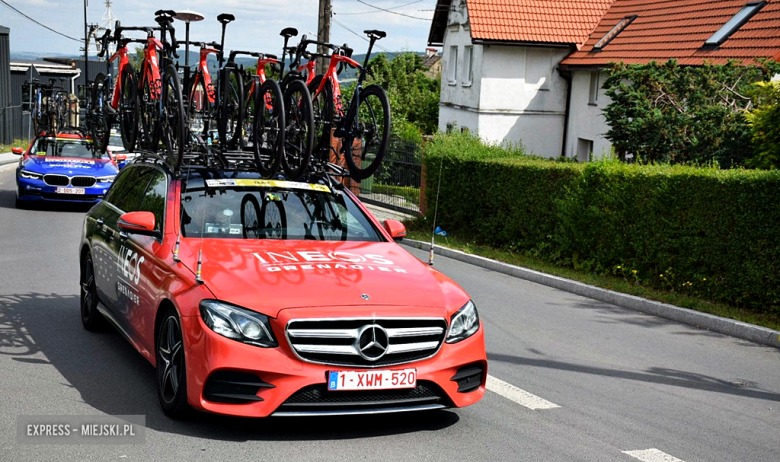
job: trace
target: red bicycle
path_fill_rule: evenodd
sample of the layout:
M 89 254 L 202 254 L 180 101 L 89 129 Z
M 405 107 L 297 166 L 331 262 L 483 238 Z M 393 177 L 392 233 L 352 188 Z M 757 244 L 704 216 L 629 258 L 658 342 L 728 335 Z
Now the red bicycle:
M 309 40 L 304 36 L 299 46 L 299 54 L 303 53 L 307 45 L 316 44 L 324 46 L 332 50 L 329 66 L 325 74 L 316 76 L 309 84 L 315 118 L 315 133 L 317 145 L 315 153 L 315 161 L 326 166 L 330 160 L 332 128 L 334 136 L 342 140 L 340 152 L 335 155 L 343 154 L 349 170 L 350 177 L 358 181 L 370 177 L 379 167 L 386 151 L 391 124 L 389 101 L 385 91 L 378 85 L 363 86 L 372 49 L 376 41 L 386 36 L 386 32 L 375 30 L 363 31 L 369 38 L 369 47 L 362 66 L 351 58 L 352 49 L 345 45 L 341 46 Z M 352 98 L 346 110 L 344 108 L 338 74 L 346 65 L 358 69 L 359 73 Z
M 118 45 L 116 51 L 107 61 L 107 74 L 99 73 L 93 82 L 89 116 L 89 130 L 96 147 L 101 153 L 106 151 L 109 142 L 111 128 L 118 116 L 124 149 L 130 152 L 134 150 L 138 131 L 138 117 L 137 86 L 135 74 L 129 61 L 127 43 L 141 41 L 122 37 L 122 32 L 130 28 L 122 28 L 118 20 L 113 38 L 111 38 L 111 31 L 107 30 L 100 40 L 102 46 L 98 56 L 102 57 L 107 54 L 109 43 L 113 41 Z M 111 73 L 111 63 L 119 59 L 118 70 L 118 76 L 114 85 Z
M 168 10 L 160 10 L 155 13 L 159 28 L 148 28 L 143 61 L 141 65 L 140 108 L 141 144 L 143 148 L 156 150 L 162 139 L 168 153 L 169 159 L 174 169 L 178 168 L 182 160 L 185 140 L 184 134 L 186 125 L 181 86 L 176 68 L 173 63 L 173 58 L 179 57 L 175 50 L 177 46 L 175 31 L 171 25 L 175 12 Z M 161 30 L 161 40 L 156 39 L 153 34 L 154 30 Z M 170 42 L 165 38 L 170 33 Z M 163 53 L 158 56 L 158 50 Z

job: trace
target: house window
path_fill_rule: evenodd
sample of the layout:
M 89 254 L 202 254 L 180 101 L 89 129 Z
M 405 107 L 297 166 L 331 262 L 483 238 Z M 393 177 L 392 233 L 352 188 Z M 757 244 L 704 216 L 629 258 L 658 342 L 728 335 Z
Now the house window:
M 598 95 L 600 87 L 599 76 L 599 71 L 595 71 L 590 73 L 590 83 L 589 98 L 588 105 L 597 105 L 598 99 Z
M 600 51 L 630 24 L 638 17 L 634 15 L 632 16 L 627 16 L 622 19 L 593 46 L 593 51 Z
M 473 76 L 473 46 L 465 46 L 464 49 L 463 78 L 463 82 L 462 82 L 464 86 L 469 86 L 472 84 Z
M 589 162 L 590 158 L 593 151 L 593 141 L 588 139 L 578 138 L 577 151 L 577 160 L 580 162 Z
M 449 59 L 448 67 L 449 65 L 448 82 L 449 85 L 456 85 L 457 81 L 458 50 L 458 46 L 450 46 Z
M 710 46 L 718 46 L 726 40 L 744 24 L 766 4 L 766 2 L 762 1 L 760 2 L 749 2 L 707 40 L 705 41 L 705 45 Z

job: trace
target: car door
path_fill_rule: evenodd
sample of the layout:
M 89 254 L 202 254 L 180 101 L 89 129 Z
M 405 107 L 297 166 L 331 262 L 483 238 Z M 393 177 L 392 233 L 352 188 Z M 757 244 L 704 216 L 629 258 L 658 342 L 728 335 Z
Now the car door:
M 130 234 L 125 238 L 120 237 L 123 241 L 125 259 L 130 265 L 130 273 L 138 296 L 138 303 L 127 307 L 126 314 L 135 339 L 140 343 L 140 347 L 152 352 L 154 347 L 154 323 L 156 311 L 164 281 L 171 274 L 170 265 L 171 255 L 170 246 L 163 248 L 163 237 L 165 233 L 165 217 L 169 184 L 169 177 L 161 168 L 155 167 L 137 211 L 153 212 L 155 219 L 155 228 L 159 233 L 159 237 Z
M 129 320 L 128 310 L 140 302 L 136 278 L 133 269 L 137 262 L 128 251 L 123 238 L 124 232 L 120 232 L 117 222 L 122 214 L 138 210 L 153 170 L 151 166 L 139 164 L 128 169 L 111 189 L 102 215 L 103 221 L 106 261 L 110 262 L 106 269 L 107 280 L 102 292 L 105 296 L 107 307 L 121 328 L 128 334 Z

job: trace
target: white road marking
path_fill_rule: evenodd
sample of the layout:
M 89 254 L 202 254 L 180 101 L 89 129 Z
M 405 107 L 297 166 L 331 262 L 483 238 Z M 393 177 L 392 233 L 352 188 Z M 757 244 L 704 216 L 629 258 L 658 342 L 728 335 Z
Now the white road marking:
M 486 385 L 487 389 L 523 406 L 533 410 L 560 408 L 560 406 L 546 400 L 492 376 L 488 374 Z
M 680 459 L 665 453 L 655 448 L 650 448 L 652 449 L 627 451 L 623 451 L 623 453 L 644 462 L 685 462 Z

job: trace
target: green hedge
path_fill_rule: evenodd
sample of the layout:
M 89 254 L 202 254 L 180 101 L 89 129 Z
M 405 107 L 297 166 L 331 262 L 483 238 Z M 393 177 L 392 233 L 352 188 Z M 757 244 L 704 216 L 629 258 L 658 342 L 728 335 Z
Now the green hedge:
M 437 223 L 447 231 L 478 242 L 535 256 L 567 266 L 603 273 L 614 273 L 644 284 L 692 294 L 753 309 L 758 312 L 780 312 L 780 171 L 721 170 L 706 168 L 628 165 L 613 161 L 584 164 L 555 162 L 522 156 L 522 151 L 483 146 L 477 139 L 462 135 L 439 135 L 425 146 L 426 194 L 429 216 L 433 216 L 439 168 L 442 176 Z

